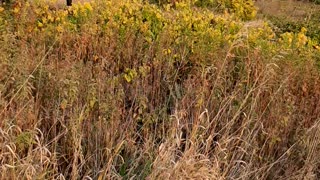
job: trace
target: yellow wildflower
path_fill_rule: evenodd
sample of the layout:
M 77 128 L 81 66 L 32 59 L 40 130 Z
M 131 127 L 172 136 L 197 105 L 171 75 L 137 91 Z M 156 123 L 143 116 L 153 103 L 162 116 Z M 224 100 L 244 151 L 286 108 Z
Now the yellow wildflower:
M 49 21 L 50 22 L 54 22 L 54 19 L 51 15 L 50 13 L 47 18 Z
M 86 2 L 84 4 L 85 9 L 90 10 L 88 11 L 93 11 L 93 9 L 90 3 Z
M 148 25 L 149 24 L 146 23 L 142 24 L 140 28 L 141 32 L 146 33 L 148 30 Z
M 65 31 L 64 30 L 62 26 L 60 25 L 56 27 L 57 32 L 61 33 Z
M 43 23 L 39 22 L 38 23 L 38 27 L 41 27 L 39 28 L 43 27 Z
M 81 14 L 85 14 L 86 12 L 86 8 L 83 6 L 81 6 L 79 7 Z
M 20 9 L 19 7 L 15 7 L 13 10 L 13 11 L 15 14 L 19 13 Z
M 61 20 L 60 17 L 56 17 L 55 20 L 55 21 L 59 22 Z
M 307 31 L 308 30 L 304 27 L 301 28 L 301 33 L 305 34 Z
M 171 49 L 164 49 L 163 52 L 166 56 L 167 55 L 171 54 Z
M 161 14 L 160 13 L 156 13 L 156 16 L 159 20 L 161 18 Z
M 306 44 L 308 40 L 305 34 L 301 33 L 299 33 L 298 36 L 298 40 L 297 44 L 298 46 L 301 45 L 305 45 Z
M 42 23 L 45 24 L 47 23 L 47 18 L 46 17 L 42 17 Z

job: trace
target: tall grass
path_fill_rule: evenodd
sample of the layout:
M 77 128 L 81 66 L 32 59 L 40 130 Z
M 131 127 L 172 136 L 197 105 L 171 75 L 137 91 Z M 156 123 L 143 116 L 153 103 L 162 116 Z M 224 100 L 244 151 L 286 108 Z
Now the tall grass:
M 58 9 L 43 3 L 27 3 L 18 1 L 2 10 L 0 22 L 1 33 L 0 44 L 0 135 L 0 179 L 188 179 L 315 179 L 319 178 L 320 106 L 319 50 L 312 48 L 318 43 L 305 36 L 303 31 L 277 37 L 266 23 L 258 20 L 247 22 L 226 11 L 222 14 L 178 2 L 174 8 L 168 6 L 160 7 L 137 1 L 112 1 L 77 4 L 68 10 Z

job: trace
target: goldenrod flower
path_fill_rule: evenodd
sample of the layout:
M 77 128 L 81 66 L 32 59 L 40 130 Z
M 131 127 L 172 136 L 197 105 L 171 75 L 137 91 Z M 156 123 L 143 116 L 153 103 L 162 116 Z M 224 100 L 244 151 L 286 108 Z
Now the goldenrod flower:
M 162 51 L 164 52 L 163 53 L 166 55 L 172 54 L 171 53 L 171 49 L 166 49 Z
M 50 13 L 47 18 L 50 22 L 54 22 L 54 19 L 51 15 Z
M 64 30 L 62 26 L 60 25 L 56 27 L 57 32 L 62 33 Z
M 93 11 L 93 9 L 90 3 L 86 2 L 84 4 L 84 8 L 90 11 Z
M 42 23 L 45 24 L 47 23 L 47 18 L 46 17 L 42 17 Z
M 19 7 L 15 7 L 13 10 L 13 13 L 17 14 L 18 12 L 19 14 L 20 8 Z
M 43 23 L 39 22 L 38 23 L 38 27 L 41 27 L 39 28 L 43 27 Z

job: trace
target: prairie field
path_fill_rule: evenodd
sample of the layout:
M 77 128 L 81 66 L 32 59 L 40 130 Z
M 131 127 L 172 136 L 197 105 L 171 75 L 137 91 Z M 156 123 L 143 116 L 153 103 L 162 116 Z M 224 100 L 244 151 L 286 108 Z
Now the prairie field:
M 23 179 L 173 179 L 238 179 L 293 180 L 300 179 L 315 180 L 320 179 L 320 9 L 319 1 L 282 1 L 278 4 L 273 1 L 228 0 L 75 0 L 69 8 L 63 0 L 3 0 L 0 7 L 0 180 Z

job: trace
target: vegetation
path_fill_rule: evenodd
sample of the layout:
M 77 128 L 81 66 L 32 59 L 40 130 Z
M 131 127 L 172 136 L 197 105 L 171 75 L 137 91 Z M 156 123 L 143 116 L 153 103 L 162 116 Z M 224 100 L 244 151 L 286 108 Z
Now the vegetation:
M 260 14 L 258 15 L 266 17 L 271 24 L 273 24 L 273 28 L 276 34 L 279 34 L 287 32 L 299 32 L 302 27 L 308 28 L 307 36 L 319 42 L 320 40 L 320 6 L 312 3 L 300 2 L 291 1 L 291 3 L 286 1 L 280 1 L 270 2 L 260 1 L 255 4 L 259 7 Z
M 320 173 L 320 118 L 320 56 L 319 39 L 308 35 L 313 29 L 303 26 L 296 31 L 287 31 L 276 32 L 269 22 L 255 17 L 257 11 L 250 0 L 190 0 L 167 3 L 136 0 L 107 0 L 76 3 L 70 8 L 61 8 L 53 1 L 23 1 L 17 0 L 0 6 L 0 179 L 188 179 L 320 179 Z

